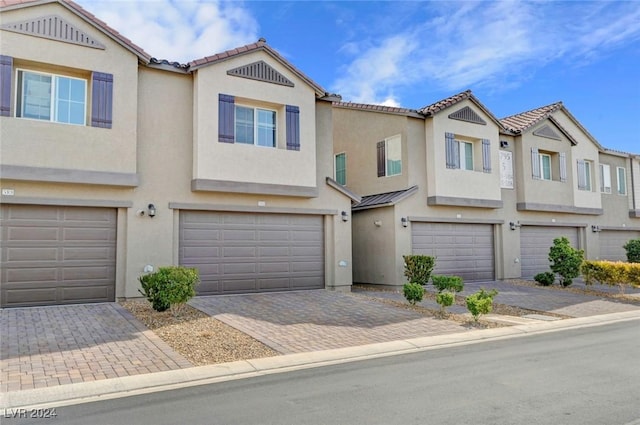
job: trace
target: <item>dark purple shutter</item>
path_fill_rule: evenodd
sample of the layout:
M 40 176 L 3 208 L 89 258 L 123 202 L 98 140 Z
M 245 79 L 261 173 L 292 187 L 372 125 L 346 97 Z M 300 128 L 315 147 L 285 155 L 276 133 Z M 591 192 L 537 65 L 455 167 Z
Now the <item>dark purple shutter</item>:
M 386 164 L 385 145 L 385 141 L 381 141 L 377 143 L 377 173 L 378 177 L 386 176 Z
M 112 128 L 113 91 L 113 74 L 98 72 L 93 72 L 92 77 L 92 103 L 91 126 L 103 128 Z
M 234 126 L 235 118 L 235 100 L 234 96 L 223 94 L 219 94 L 219 103 L 218 107 L 219 111 L 219 120 L 218 124 L 219 134 L 219 142 L 228 143 L 234 143 L 235 137 L 235 124 Z
M 9 56 L 0 55 L 0 116 L 10 116 L 11 110 L 11 83 L 13 63 L 13 58 Z
M 299 107 L 290 105 L 286 105 L 286 138 L 287 150 L 293 150 L 300 151 L 300 132 L 299 111 Z

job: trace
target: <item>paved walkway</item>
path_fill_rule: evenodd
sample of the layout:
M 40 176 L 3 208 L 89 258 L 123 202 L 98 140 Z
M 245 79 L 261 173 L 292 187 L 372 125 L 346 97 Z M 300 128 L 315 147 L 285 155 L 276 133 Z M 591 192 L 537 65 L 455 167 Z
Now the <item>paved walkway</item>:
M 282 353 L 292 353 L 330 349 L 465 331 L 466 327 L 451 321 L 429 318 L 411 310 L 390 306 L 353 295 L 322 290 L 295 292 L 221 296 L 203 296 L 192 299 L 189 304 L 218 319 L 246 333 Z
M 32 389 L 178 369 L 192 367 L 191 363 L 175 352 L 154 334 L 116 303 L 0 309 L 0 392 Z

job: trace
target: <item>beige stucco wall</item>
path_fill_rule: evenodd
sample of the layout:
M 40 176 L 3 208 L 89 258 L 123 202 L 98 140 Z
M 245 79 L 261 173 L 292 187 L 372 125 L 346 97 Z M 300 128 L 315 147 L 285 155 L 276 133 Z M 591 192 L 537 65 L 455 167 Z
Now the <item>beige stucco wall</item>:
M 353 213 L 353 260 L 354 264 L 353 271 L 353 283 L 362 283 L 394 286 L 400 283 L 395 272 L 397 268 L 398 261 L 396 253 L 395 232 L 396 230 L 393 207 L 383 207 Z
M 427 119 L 425 124 L 427 141 L 426 159 L 428 182 L 428 196 L 448 197 L 493 200 L 500 200 L 500 183 L 497 165 L 499 164 L 498 150 L 499 142 L 498 126 L 470 100 L 464 100 L 438 113 L 432 118 Z M 457 139 L 474 143 L 474 171 L 446 168 L 446 151 L 445 132 L 455 133 Z M 488 124 L 482 125 L 448 118 L 448 115 L 467 106 L 474 110 Z M 491 157 L 492 173 L 483 172 L 481 139 L 488 139 L 491 143 Z M 464 180 L 464 184 L 459 183 Z
M 41 6 L 2 12 L 2 23 L 10 23 L 48 15 L 59 15 L 106 46 L 104 50 L 5 31 L 0 31 L 0 53 L 14 58 L 14 68 L 46 72 L 84 78 L 90 83 L 91 71 L 111 73 L 114 77 L 113 129 L 96 128 L 90 127 L 91 97 L 91 85 L 87 84 L 87 126 L 81 126 L 9 117 L 0 117 L 0 148 L 2 165 L 8 165 L 128 173 L 136 173 L 137 111 L 137 57 L 58 4 L 49 4 Z M 16 75 L 14 71 L 12 95 L 12 115 L 15 117 Z
M 302 186 L 311 187 L 315 186 L 316 170 L 316 161 L 315 92 L 310 86 L 266 53 L 260 51 L 199 68 L 194 79 L 194 91 L 197 95 L 194 105 L 195 124 L 194 135 L 194 178 L 241 182 Z M 218 143 L 218 97 L 220 93 L 235 96 L 235 104 L 277 110 L 277 149 L 250 145 L 222 143 Z M 267 83 L 240 77 L 227 75 L 228 70 L 260 60 L 264 61 L 293 82 L 295 87 Z M 286 150 L 286 104 L 300 107 L 300 151 Z

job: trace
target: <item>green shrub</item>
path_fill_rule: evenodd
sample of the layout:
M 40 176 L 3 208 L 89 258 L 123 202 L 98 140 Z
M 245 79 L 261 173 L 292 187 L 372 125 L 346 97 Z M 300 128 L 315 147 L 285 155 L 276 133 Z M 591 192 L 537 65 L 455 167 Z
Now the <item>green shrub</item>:
M 551 270 L 560 276 L 560 282 L 562 286 L 566 287 L 572 284 L 572 279 L 579 276 L 582 263 L 584 260 L 584 251 L 573 248 L 570 244 L 570 241 L 565 237 L 554 238 L 553 245 L 550 249 L 548 258 L 551 263 Z
M 627 267 L 627 282 L 631 285 L 635 287 L 640 287 L 640 264 L 636 263 L 632 263 L 634 264 L 629 264 Z
M 481 288 L 479 291 L 466 297 L 466 302 L 467 308 L 472 315 L 475 321 L 477 322 L 481 314 L 487 314 L 492 311 L 493 303 L 493 299 L 498 293 L 495 289 L 488 292 Z
M 403 293 L 408 302 L 412 305 L 414 305 L 418 302 L 422 301 L 424 296 L 425 290 L 423 286 L 417 283 L 408 283 L 403 286 Z
M 185 303 L 195 295 L 195 287 L 199 282 L 199 274 L 197 269 L 180 266 L 171 266 L 167 267 L 160 267 L 157 272 L 144 275 L 139 277 L 142 289 L 138 291 L 151 302 L 153 309 L 160 312 L 164 311 L 174 306 L 178 306 Z
M 441 307 L 441 313 L 445 313 L 445 309 L 453 304 L 455 300 L 455 294 L 451 292 L 447 291 L 440 291 L 436 296 L 436 301 Z
M 405 269 L 404 274 L 408 279 L 409 283 L 417 283 L 421 285 L 426 285 L 429 281 L 430 276 L 435 264 L 435 257 L 420 255 L 403 255 Z
M 640 239 L 634 239 L 628 241 L 623 247 L 626 251 L 627 258 L 628 262 L 633 263 L 640 263 Z
M 446 291 L 456 292 L 460 292 L 463 290 L 464 286 L 462 278 L 458 276 L 433 275 L 431 278 L 434 286 L 439 292 Z
M 534 280 L 538 283 L 543 286 L 550 286 L 554 283 L 555 279 L 555 274 L 552 272 L 542 272 L 544 273 L 539 273 L 534 276 Z
M 583 263 L 581 270 L 586 284 L 590 285 L 595 282 L 612 286 L 618 285 L 621 294 L 623 294 L 626 285 L 636 286 L 640 285 L 640 264 L 634 263 L 618 262 L 606 261 L 588 260 Z

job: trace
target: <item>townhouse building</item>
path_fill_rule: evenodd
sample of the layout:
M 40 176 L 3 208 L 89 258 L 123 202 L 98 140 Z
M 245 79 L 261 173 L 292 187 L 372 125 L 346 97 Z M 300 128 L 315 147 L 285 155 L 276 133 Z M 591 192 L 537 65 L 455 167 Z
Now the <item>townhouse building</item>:
M 201 276 L 198 294 L 217 294 L 321 288 L 349 291 L 352 279 L 350 207 L 359 198 L 333 181 L 332 111 L 332 97 L 263 41 L 182 64 L 156 59 L 78 5 L 65 0 L 3 1 L 1 12 L 0 87 L 1 262 L 0 306 L 19 306 L 108 301 L 139 295 L 139 275 L 164 265 L 197 266 Z
M 628 240 L 640 237 L 638 174 L 640 170 L 640 156 L 606 149 L 598 143 L 561 102 L 501 119 L 496 118 L 469 90 L 416 110 L 343 102 L 334 102 L 335 179 L 363 198 L 353 209 L 354 282 L 394 287 L 405 283 L 403 254 L 423 254 L 437 257 L 434 273 L 457 275 L 468 281 L 532 277 L 549 269 L 548 253 L 554 237 L 565 236 L 590 259 L 626 260 L 624 245 Z

